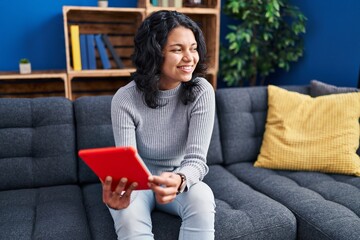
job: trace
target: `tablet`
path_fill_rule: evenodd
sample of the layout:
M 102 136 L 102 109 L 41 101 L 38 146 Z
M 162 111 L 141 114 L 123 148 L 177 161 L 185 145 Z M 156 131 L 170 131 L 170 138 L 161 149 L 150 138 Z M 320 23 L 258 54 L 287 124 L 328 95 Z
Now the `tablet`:
M 113 181 L 112 182 L 112 191 L 114 191 L 119 182 L 121 178 L 128 178 L 127 188 L 132 182 L 137 182 L 138 186 L 135 190 L 142 190 L 149 189 L 148 182 L 148 178 L 151 174 L 150 172 L 138 154 L 136 149 L 132 147 L 106 147 L 104 148 L 100 148 L 84 149 L 79 151 L 79 156 L 100 179 L 104 181 L 107 176 L 111 176 Z

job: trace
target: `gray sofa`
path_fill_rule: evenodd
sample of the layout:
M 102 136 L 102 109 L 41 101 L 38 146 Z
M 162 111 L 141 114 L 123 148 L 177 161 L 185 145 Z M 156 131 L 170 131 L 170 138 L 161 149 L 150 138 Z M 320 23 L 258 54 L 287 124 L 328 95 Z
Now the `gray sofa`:
M 82 97 L 73 102 L 64 98 L 0 99 L 0 239 L 77 239 L 94 239 L 98 240 L 116 239 L 112 219 L 101 198 L 101 186 L 97 178 L 77 156 L 78 149 L 110 146 L 114 146 L 110 115 L 111 96 L 100 96 L 96 97 Z M 337 239 L 345 240 L 360 239 L 360 177 L 309 172 L 276 171 L 252 166 L 260 150 L 265 125 L 267 108 L 267 94 L 266 87 L 245 88 L 221 89 L 216 91 L 217 115 L 208 156 L 209 172 L 204 181 L 213 189 L 217 206 L 216 210 L 215 235 L 218 240 L 243 239 L 285 239 Z M 153 231 L 157 240 L 177 239 L 180 223 L 180 218 L 154 210 L 153 217 Z M 309 86 L 288 87 L 288 89 L 309 94 Z

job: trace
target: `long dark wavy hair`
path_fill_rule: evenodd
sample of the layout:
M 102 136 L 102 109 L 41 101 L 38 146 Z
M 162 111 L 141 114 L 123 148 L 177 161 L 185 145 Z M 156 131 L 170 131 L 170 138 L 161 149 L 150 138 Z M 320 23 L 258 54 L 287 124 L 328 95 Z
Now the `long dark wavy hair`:
M 132 61 L 136 68 L 136 72 L 132 73 L 132 77 L 136 83 L 138 89 L 143 92 L 146 105 L 151 108 L 156 108 L 161 106 L 158 99 L 160 74 L 161 74 L 161 67 L 163 63 L 163 55 L 162 51 L 167 41 L 168 35 L 174 28 L 181 26 L 191 30 L 194 34 L 197 44 L 197 49 L 199 56 L 199 60 L 190 81 L 182 83 L 181 96 L 181 100 L 185 105 L 190 102 L 194 101 L 195 97 L 194 88 L 198 84 L 195 77 L 205 76 L 207 68 L 206 63 L 206 46 L 203 34 L 201 30 L 197 24 L 187 16 L 176 11 L 161 10 L 153 13 L 142 22 L 134 38 L 134 53 L 132 56 Z

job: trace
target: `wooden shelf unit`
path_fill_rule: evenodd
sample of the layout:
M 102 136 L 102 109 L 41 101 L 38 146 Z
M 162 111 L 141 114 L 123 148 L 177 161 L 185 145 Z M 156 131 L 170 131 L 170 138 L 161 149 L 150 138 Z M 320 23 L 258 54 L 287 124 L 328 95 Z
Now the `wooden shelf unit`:
M 134 70 L 130 57 L 133 51 L 133 38 L 142 21 L 150 14 L 155 11 L 163 9 L 174 10 L 181 12 L 187 15 L 199 24 L 203 32 L 207 46 L 208 56 L 208 73 L 207 78 L 215 89 L 218 69 L 219 53 L 220 19 L 220 0 L 203 0 L 203 4 L 198 7 L 187 7 L 177 8 L 171 7 L 167 8 L 151 6 L 150 0 L 138 0 L 138 8 L 114 8 L 110 7 L 106 8 L 92 7 L 64 6 L 63 11 L 65 41 L 66 53 L 66 64 L 68 79 L 68 97 L 73 100 L 72 89 L 72 83 L 73 79 L 80 78 L 123 77 L 127 79 Z M 114 61 L 110 59 L 112 69 L 108 70 L 101 69 L 101 62 L 97 53 L 97 70 L 88 70 L 74 71 L 72 65 L 70 33 L 69 29 L 72 24 L 79 25 L 79 30 L 80 34 L 108 34 L 112 44 L 125 65 L 125 69 L 117 69 Z
M 69 98 L 69 94 L 67 74 L 65 71 L 33 71 L 29 74 L 21 74 L 17 71 L 9 72 L 0 72 L 0 81 L 2 81 L 1 86 L 3 86 L 5 82 L 9 82 L 20 85 L 21 84 L 26 84 L 26 86 L 19 87 L 15 88 L 7 89 L 3 92 L 0 87 L 0 91 L 2 96 L 11 97 L 26 97 L 63 96 Z M 44 86 L 50 82 L 44 80 L 55 80 L 57 79 L 63 81 L 63 86 L 57 89 L 56 93 L 54 93 L 54 86 Z M 32 83 L 38 87 L 31 87 L 28 83 Z M 47 92 L 50 90 L 50 93 Z M 35 93 L 32 91 L 36 91 Z

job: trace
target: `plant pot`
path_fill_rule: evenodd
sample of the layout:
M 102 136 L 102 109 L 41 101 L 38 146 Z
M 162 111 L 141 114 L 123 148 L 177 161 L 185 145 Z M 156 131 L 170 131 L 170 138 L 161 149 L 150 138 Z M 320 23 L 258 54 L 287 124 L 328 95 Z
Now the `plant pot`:
M 99 0 L 98 3 L 98 7 L 108 7 L 108 1 L 103 1 Z
M 19 70 L 20 74 L 30 74 L 31 72 L 31 63 L 20 63 L 19 66 Z

